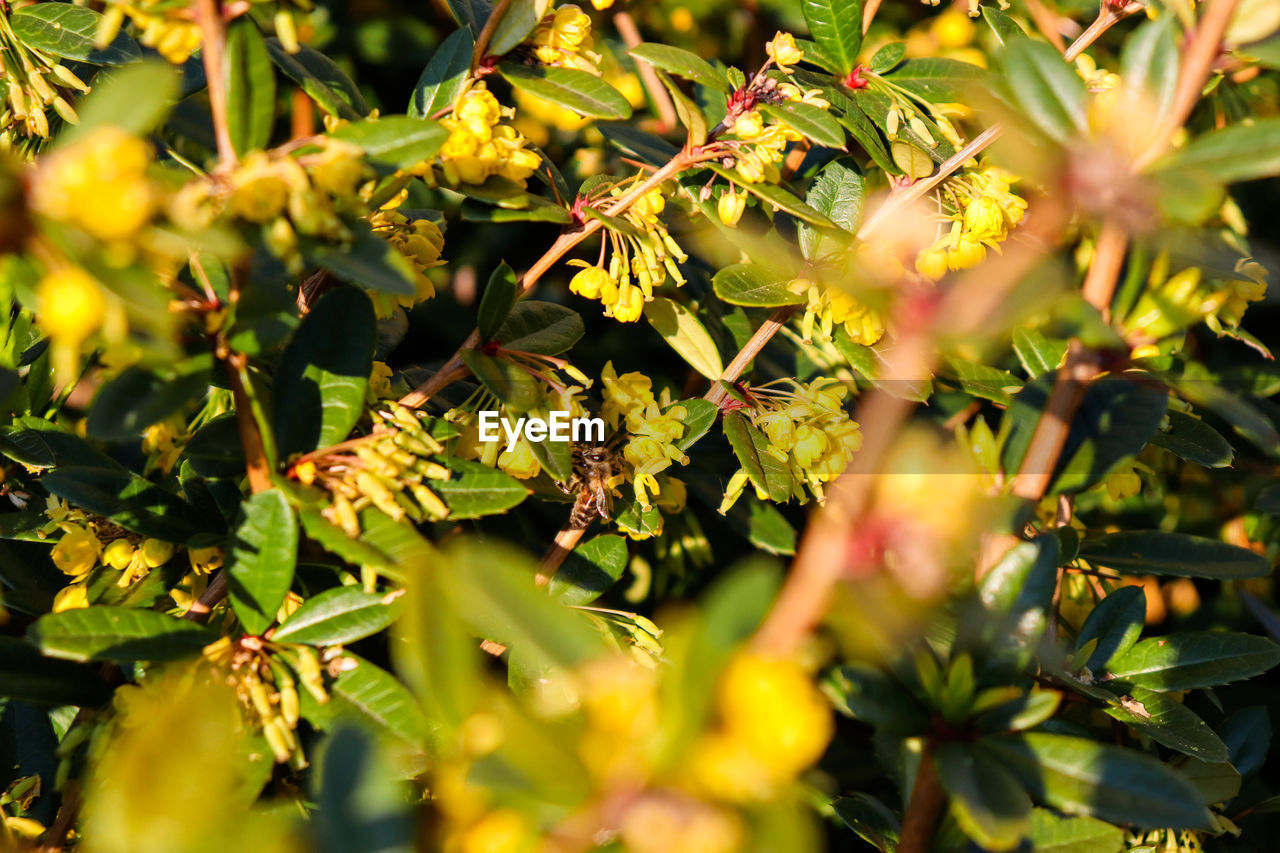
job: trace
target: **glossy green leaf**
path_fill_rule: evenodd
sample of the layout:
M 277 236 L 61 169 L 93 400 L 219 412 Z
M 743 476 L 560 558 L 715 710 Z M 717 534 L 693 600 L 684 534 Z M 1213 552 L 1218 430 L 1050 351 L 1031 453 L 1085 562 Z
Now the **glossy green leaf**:
M 1029 837 L 1034 853 L 1120 853 L 1124 847 L 1124 834 L 1122 829 L 1094 818 L 1057 815 L 1045 809 L 1035 808 L 1032 813 Z
M 1067 348 L 1067 341 L 1051 340 L 1035 328 L 1017 327 L 1012 331 L 1012 342 L 1015 353 L 1029 377 L 1033 379 L 1056 370 L 1065 356 Z
M 828 111 L 812 105 L 793 101 L 782 101 L 776 104 L 764 104 L 759 107 L 760 112 L 767 117 L 787 125 L 818 145 L 836 149 L 843 149 L 846 141 L 845 133 L 839 122 Z
M 505 261 L 494 270 L 482 295 L 478 312 L 477 327 L 482 341 L 489 341 L 505 321 L 516 301 L 518 288 L 515 273 Z
M 1117 823 L 1131 823 L 1141 827 L 1206 828 L 1212 820 L 1191 783 L 1152 757 L 1137 752 L 1076 737 L 1051 734 L 1029 733 L 1020 735 L 994 735 L 981 741 L 1020 779 L 1035 800 L 1071 815 L 1083 815 Z
M 61 58 L 90 63 L 94 65 L 118 65 L 135 61 L 141 57 L 139 47 L 127 33 L 119 32 L 105 48 L 100 48 L 94 43 L 102 15 L 94 10 L 68 3 L 37 3 L 20 8 L 11 12 L 9 24 L 18 40 L 27 46 Z
M 416 293 L 415 282 L 417 274 L 407 260 L 391 245 L 373 232 L 366 222 L 362 221 L 352 227 L 353 239 L 349 246 L 303 240 L 303 252 L 309 259 L 341 280 L 368 291 L 408 296 Z M 278 320 L 272 316 L 271 323 L 278 324 Z
M 659 43 L 643 43 L 636 46 L 629 51 L 631 55 L 669 73 L 727 93 L 731 89 L 724 75 L 701 57 L 689 51 L 676 47 Z
M 1270 560 L 1251 551 L 1216 540 L 1182 533 L 1159 531 L 1123 531 L 1084 540 L 1080 547 L 1080 556 L 1096 565 L 1108 567 L 1124 573 L 1224 579 L 1242 579 L 1267 576 L 1271 570 Z
M 1222 468 L 1230 466 L 1234 457 L 1234 451 L 1225 438 L 1213 428 L 1200 419 L 1176 410 L 1170 410 L 1167 415 L 1169 428 L 1158 432 L 1151 438 L 1151 444 L 1168 450 L 1182 458 L 1210 468 Z
M 293 510 L 284 494 L 277 489 L 270 489 L 251 496 L 242 505 L 242 517 L 231 535 L 227 552 L 228 595 L 247 633 L 261 634 L 274 623 L 276 615 L 292 584 L 298 549 L 298 526 Z
M 1126 39 L 1121 56 L 1121 74 L 1125 88 L 1134 93 L 1141 93 L 1153 110 L 1148 120 L 1154 123 L 1161 121 L 1172 107 L 1179 76 L 1180 55 L 1178 48 L 1175 15 L 1165 15 L 1141 25 Z
M 1007 45 L 1012 40 L 1026 37 L 1026 34 L 1018 24 L 1004 12 L 993 6 L 982 6 L 982 17 L 990 27 L 996 38 L 1002 46 Z
M 862 0 L 801 0 L 801 10 L 814 40 L 822 49 L 826 57 L 837 65 L 833 70 L 846 75 L 855 67 L 862 42 L 862 28 L 863 6 Z
M 991 82 L 991 74 L 984 69 L 970 63 L 938 57 L 911 58 L 887 75 L 886 79 L 909 92 L 934 103 L 961 102 L 971 97 L 976 88 L 988 88 Z
M 512 0 L 507 5 L 493 33 L 487 49 L 488 55 L 501 56 L 509 52 L 523 41 L 534 30 L 538 23 L 552 6 L 552 0 Z
M 1100 672 L 1112 658 L 1128 650 L 1140 637 L 1146 615 L 1146 598 L 1143 588 L 1139 586 L 1127 586 L 1115 590 L 1106 596 L 1089 614 L 1081 628 L 1075 645 L 1078 651 L 1087 643 L 1096 640 L 1098 644 L 1086 663 L 1093 672 Z
M 980 743 L 970 744 L 953 742 L 940 745 L 934 755 L 939 781 L 950 798 L 951 813 L 967 836 L 987 850 L 1013 850 L 1028 830 L 1032 806 L 1031 800 L 1017 778 L 1005 768 L 998 757 L 991 754 Z
M 429 723 L 409 690 L 389 673 L 366 660 L 349 653 L 343 656 L 354 661 L 356 666 L 342 673 L 330 686 L 333 702 L 329 714 L 336 718 L 351 716 L 370 725 L 376 730 L 384 730 L 415 746 L 423 747 L 430 733 Z
M 902 42 L 890 42 L 876 51 L 868 65 L 870 71 L 877 74 L 884 74 L 890 71 L 901 62 L 905 55 L 906 45 Z
M 1140 641 L 1127 651 L 1113 658 L 1108 668 L 1111 678 L 1157 691 L 1168 692 L 1216 686 L 1254 677 L 1267 671 L 1280 662 L 1280 646 L 1265 638 L 1248 634 L 1229 632 L 1185 632 Z
M 1198 716 L 1180 701 L 1172 697 L 1133 685 L 1128 685 L 1124 695 L 1103 709 L 1111 717 L 1127 724 L 1164 746 L 1206 762 L 1226 762 L 1229 750 L 1215 732 Z
M 200 624 L 153 611 L 127 607 L 94 606 L 44 615 L 28 628 L 27 636 L 46 656 L 77 661 L 111 661 L 123 663 L 137 661 L 161 662 L 197 656 L 203 647 L 217 639 L 217 634 Z
M 465 28 L 460 28 L 448 36 L 436 49 L 415 85 L 407 111 L 408 115 L 415 118 L 431 118 L 444 109 L 451 106 L 464 87 L 468 74 L 474 43 L 471 33 Z
M 1087 129 L 1087 98 L 1084 85 L 1072 66 L 1049 44 L 1029 39 L 1018 39 L 1006 45 L 1004 60 L 1005 80 L 1024 114 L 1042 132 L 1055 141 L 1064 142 Z
M 276 86 L 275 73 L 265 41 L 256 24 L 249 17 L 241 17 L 228 26 L 226 47 L 227 89 L 227 126 L 235 151 L 242 155 L 251 150 L 266 148 L 270 141 L 275 118 Z
M 656 297 L 645 305 L 643 311 L 645 318 L 672 348 L 692 367 L 703 376 L 714 381 L 724 373 L 724 367 L 716 344 L 696 314 L 685 306 L 664 297 Z
M 1208 806 L 1229 801 L 1235 798 L 1240 791 L 1242 783 L 1241 775 L 1228 761 L 1207 762 L 1193 757 L 1182 762 L 1178 769 L 1183 776 L 1191 781 L 1201 796 L 1201 802 Z
M 846 250 L 853 242 L 848 235 L 855 233 L 861 220 L 865 193 L 865 181 L 861 173 L 847 160 L 837 159 L 826 165 L 813 180 L 806 195 L 805 202 L 835 223 L 843 233 L 820 230 L 807 223 L 798 225 L 798 237 L 802 253 L 807 260 L 813 260 Z
M 143 535 L 176 543 L 184 543 L 197 533 L 215 531 L 222 519 L 202 518 L 192 507 L 176 495 L 147 480 L 122 469 L 65 466 L 47 472 L 39 478 L 41 485 L 50 492 L 77 507 L 104 517 L 127 529 Z
M 287 51 L 276 38 L 268 38 L 266 43 L 271 59 L 281 71 L 295 83 L 323 110 L 330 115 L 350 121 L 356 121 L 369 114 L 370 109 L 354 82 L 327 56 L 303 44 L 295 54 Z
M 516 303 L 505 320 L 492 336 L 505 349 L 545 355 L 558 355 L 570 349 L 585 333 L 583 322 L 580 314 L 572 309 L 555 303 L 532 300 L 527 300 Z
M 719 413 L 718 407 L 700 397 L 681 401 L 677 404 L 686 409 L 686 413 L 682 420 L 684 431 L 682 435 L 676 442 L 676 446 L 682 450 L 688 450 L 699 439 L 706 434 L 714 423 Z
M 803 304 L 806 296 L 788 290 L 789 281 L 766 268 L 756 264 L 736 264 L 724 268 L 715 274 L 712 280 L 716 296 L 727 303 L 749 307 L 772 307 Z
M 784 502 L 791 498 L 795 487 L 789 467 L 767 451 L 771 446 L 766 436 L 749 421 L 740 411 L 725 412 L 723 419 L 723 429 L 735 455 L 755 487 L 768 495 L 771 501 Z
M 604 119 L 625 119 L 631 117 L 632 109 L 625 97 L 607 82 L 584 71 L 563 67 L 534 67 L 504 62 L 499 68 L 502 74 L 513 86 L 530 94 L 588 117 Z
M 831 803 L 831 807 L 840 820 L 866 842 L 883 853 L 895 853 L 901 832 L 900 823 L 896 815 L 885 805 L 870 795 L 860 792 L 856 792 L 847 796 L 842 796 Z
M 449 508 L 451 519 L 474 518 L 504 512 L 522 502 L 529 494 L 529 489 L 518 480 L 497 469 L 475 462 L 450 457 L 443 461 L 455 474 L 450 480 L 432 482 L 429 487 L 437 493 Z
M 391 169 L 409 169 L 434 157 L 450 133 L 438 122 L 401 115 L 391 115 L 348 124 L 333 131 L 332 136 L 357 145 L 364 149 L 369 162 Z
M 393 623 L 402 609 L 402 596 L 399 592 L 387 593 L 367 593 L 358 588 L 341 586 L 328 589 L 308 599 L 277 628 L 272 636 L 273 641 L 322 645 L 343 645 L 380 632 Z
M 602 534 L 580 545 L 570 553 L 561 567 L 552 578 L 547 588 L 551 597 L 567 605 L 588 605 L 615 584 L 626 569 L 628 554 L 626 541 L 623 537 L 612 534 Z

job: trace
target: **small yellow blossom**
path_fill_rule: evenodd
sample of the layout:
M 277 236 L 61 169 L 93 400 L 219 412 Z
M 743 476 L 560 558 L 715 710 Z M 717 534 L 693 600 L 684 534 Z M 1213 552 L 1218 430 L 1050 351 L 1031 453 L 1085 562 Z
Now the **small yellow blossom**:
M 803 58 L 803 52 L 797 47 L 794 37 L 790 34 L 779 31 L 766 46 L 766 52 L 780 69 L 786 70 L 791 66 L 801 62 Z
M 67 525 L 63 536 L 54 547 L 51 553 L 51 558 L 55 566 L 63 572 L 74 577 L 84 575 L 96 566 L 103 546 L 94 533 L 85 527 L 73 525 Z

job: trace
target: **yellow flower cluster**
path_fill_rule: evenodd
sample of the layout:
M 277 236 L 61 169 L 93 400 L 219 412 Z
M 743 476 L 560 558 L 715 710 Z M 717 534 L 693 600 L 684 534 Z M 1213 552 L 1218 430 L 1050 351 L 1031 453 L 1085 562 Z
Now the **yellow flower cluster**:
M 720 724 L 695 744 L 689 759 L 689 769 L 697 787 L 705 796 L 737 803 L 766 799 L 820 758 L 835 731 L 831 709 L 802 667 L 789 660 L 742 651 L 729 663 L 716 685 L 715 698 Z
M 139 28 L 141 44 L 154 48 L 168 61 L 175 64 L 184 63 L 202 44 L 201 30 L 191 11 L 190 5 L 180 0 L 130 0 L 126 3 L 112 2 L 100 22 L 95 42 L 103 48 L 114 39 L 126 15 Z
M 845 412 L 842 401 L 848 390 L 836 380 L 820 377 L 807 384 L 790 379 L 784 380 L 794 387 L 789 392 L 763 386 L 747 388 L 746 395 L 751 404 L 751 419 L 769 440 L 768 453 L 779 461 L 788 464 L 795 478 L 806 484 L 816 500 L 824 500 L 823 485 L 841 474 L 863 441 L 859 427 Z M 749 481 L 749 474 L 741 468 L 730 479 L 719 511 L 724 514 L 733 506 Z M 758 497 L 763 501 L 769 498 L 757 489 Z
M 875 345 L 883 336 L 885 331 L 884 321 L 880 312 L 869 307 L 840 287 L 822 284 L 805 278 L 798 278 L 788 284 L 788 291 L 806 296 L 806 307 L 802 322 L 803 337 L 806 342 L 811 341 L 816 324 L 822 341 L 831 341 L 834 326 L 842 325 L 852 341 L 865 346 Z
M 234 641 L 229 637 L 223 637 L 203 649 L 203 657 L 221 670 L 226 681 L 234 690 L 243 710 L 254 717 L 269 745 L 277 763 L 290 763 L 297 770 L 307 765 L 295 732 L 300 712 L 298 680 L 317 703 L 324 704 L 330 700 L 324 685 L 322 662 L 315 649 L 303 644 L 275 643 L 250 635 Z
M 437 157 L 448 183 L 480 184 L 494 174 L 510 180 L 522 184 L 535 172 L 541 161 L 537 153 L 525 148 L 526 140 L 514 127 L 501 123 L 501 118 L 514 116 L 514 110 L 502 107 L 495 97 L 480 83 L 469 88 L 457 99 L 449 116 L 440 121 L 450 132 Z
M 665 391 L 661 399 L 654 397 L 651 379 L 638 371 L 618 376 L 609 361 L 602 370 L 602 391 L 604 402 L 601 415 L 612 430 L 624 426 L 630 437 L 623 446 L 623 456 L 630 466 L 625 476 L 632 482 L 636 501 L 646 510 L 651 508 L 650 496 L 657 497 L 662 493 L 662 486 L 656 476 L 669 468 L 674 461 L 686 465 L 689 459 L 675 443 L 684 433 L 683 419 L 688 413 L 684 407 L 672 404 Z M 679 489 L 683 495 L 683 483 Z
M 602 57 L 592 50 L 591 21 L 578 5 L 567 4 L 545 14 L 527 41 L 537 59 L 544 65 L 570 67 L 599 76 L 601 72 L 599 67 Z
M 1200 269 L 1193 267 L 1182 270 L 1161 281 L 1167 270 L 1167 256 L 1162 256 L 1154 266 L 1149 285 L 1123 322 L 1121 329 L 1125 337 L 1139 345 L 1133 352 L 1135 358 L 1158 353 L 1151 343 L 1189 327 L 1202 320 L 1217 332 L 1238 326 L 1249 303 L 1263 299 L 1266 291 L 1265 279 L 1258 279 L 1203 282 Z
M 50 135 L 50 123 L 45 108 L 51 108 L 64 120 L 72 124 L 78 123 L 78 115 L 67 98 L 74 93 L 88 92 L 90 87 L 56 57 L 16 39 L 8 25 L 0 29 L 0 55 L 6 55 L 6 61 L 0 64 L 0 151 L 29 148 L 24 141 L 47 139 Z
M 738 114 L 729 128 L 732 138 L 736 174 L 744 183 L 777 182 L 780 177 L 778 166 L 784 159 L 784 150 L 789 143 L 803 140 L 803 135 L 783 121 L 767 122 L 759 110 L 752 108 Z M 822 97 L 819 90 L 804 90 L 788 81 L 776 85 L 771 91 L 776 97 L 824 109 L 830 108 L 829 102 Z M 786 47 L 771 44 L 770 48 L 787 55 Z
M 406 215 L 396 210 L 383 207 L 368 218 L 374 232 L 386 240 L 408 261 L 415 271 L 415 294 L 409 295 L 375 294 L 375 303 L 380 317 L 389 317 L 397 304 L 406 308 L 435 297 L 435 286 L 426 271 L 446 263 L 440 258 L 445 239 L 439 224 L 427 218 L 409 219 Z
M 983 166 L 977 169 L 963 173 L 947 182 L 945 192 L 954 212 L 946 218 L 952 222 L 949 232 L 917 255 L 915 266 L 918 273 L 932 280 L 939 279 L 949 271 L 971 268 L 983 262 L 988 248 L 995 249 L 1024 218 L 1027 202 L 1011 192 L 1012 185 L 1019 179 L 1004 170 L 991 166 Z
M 579 260 L 569 261 L 570 266 L 582 267 L 570 282 L 570 291 L 586 298 L 600 300 L 604 307 L 604 314 L 621 322 L 634 322 L 642 315 L 644 303 L 652 301 L 654 289 L 664 283 L 669 275 L 679 287 L 686 281 L 677 264 L 687 261 L 687 256 L 660 219 L 665 207 L 665 199 L 660 187 L 654 187 L 639 197 L 621 216 L 633 228 L 627 233 L 609 229 L 606 238 L 612 249 L 607 268 L 602 265 L 591 265 Z M 610 193 L 615 198 L 624 195 L 624 187 L 611 188 Z
M 406 518 L 418 523 L 441 519 L 448 515 L 448 507 L 423 481 L 450 479 L 450 469 L 428 458 L 443 451 L 442 445 L 428 433 L 418 413 L 393 403 L 387 410 L 373 412 L 374 429 L 369 436 L 342 443 L 330 451 L 309 455 L 294 463 L 290 470 L 292 476 L 308 487 L 316 483 L 331 493 L 332 503 L 321 512 L 330 521 L 339 526 L 352 538 L 358 538 L 361 531 L 358 513 L 370 505 L 397 521 Z
M 80 229 L 97 239 L 110 242 L 129 240 L 151 222 L 159 201 L 159 192 L 147 174 L 151 161 L 151 150 L 145 141 L 115 126 L 103 125 L 86 134 L 83 138 L 44 157 L 34 177 L 30 197 L 33 208 L 42 215 Z
M 88 606 L 88 575 L 100 565 L 121 572 L 116 585 L 124 588 L 145 577 L 154 569 L 164 565 L 173 557 L 177 546 L 170 542 L 131 534 L 111 523 L 92 520 L 81 510 L 70 508 L 51 498 L 47 514 L 50 518 L 48 533 L 61 529 L 62 533 L 50 552 L 51 561 L 58 569 L 72 578 L 72 583 L 59 592 L 55 598 L 53 610 L 59 612 Z M 192 565 L 196 563 L 196 555 L 192 552 Z M 218 551 L 220 561 L 220 549 L 204 549 Z

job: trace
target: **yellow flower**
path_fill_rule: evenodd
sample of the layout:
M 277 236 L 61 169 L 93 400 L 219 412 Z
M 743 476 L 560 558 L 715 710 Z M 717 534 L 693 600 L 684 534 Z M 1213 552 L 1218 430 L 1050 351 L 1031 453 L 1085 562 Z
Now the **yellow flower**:
M 718 217 L 723 224 L 730 227 L 735 226 L 739 221 L 745 209 L 746 203 L 746 192 L 735 192 L 730 190 L 723 193 L 718 201 L 717 210 Z
M 360 146 L 332 137 L 323 137 L 323 149 L 309 164 L 311 177 L 317 187 L 341 198 L 347 198 L 355 195 L 356 189 L 365 172 L 364 151 Z
M 804 671 L 796 664 L 785 659 L 741 652 L 730 663 L 721 676 L 716 689 L 717 704 L 725 730 L 747 748 L 767 762 L 776 773 L 791 775 L 818 761 L 835 731 L 830 707 Z
M 1003 210 L 995 199 L 983 196 L 970 201 L 965 208 L 963 218 L 964 228 L 979 240 L 994 239 L 1001 239 L 1006 232 L 1006 223 Z
M 85 608 L 89 606 L 87 587 L 83 584 L 76 583 L 68 586 L 58 592 L 53 601 L 52 612 L 58 613 L 74 609 Z
M 766 51 L 770 58 L 777 64 L 779 68 L 785 70 L 790 66 L 799 63 L 803 58 L 803 52 L 797 47 L 794 37 L 790 34 L 779 31 L 766 47 Z
M 763 132 L 764 128 L 763 118 L 757 110 L 751 110 L 738 116 L 731 131 L 743 141 L 753 141 L 759 138 Z
M 499 456 L 497 462 L 498 467 L 508 474 L 518 479 L 529 479 L 537 476 L 541 469 L 540 464 L 533 452 L 531 444 L 522 436 L 511 450 L 504 450 Z
M 952 6 L 935 18 L 929 30 L 938 41 L 939 48 L 947 49 L 953 49 L 965 47 L 973 41 L 976 30 L 975 24 L 962 10 Z
M 644 302 L 644 297 L 640 288 L 625 283 L 619 290 L 617 303 L 612 307 L 612 316 L 620 322 L 635 322 L 642 314 Z
M 533 850 L 536 840 L 532 827 L 520 813 L 510 809 L 498 809 L 485 814 L 462 834 L 457 848 L 460 853 L 526 853 Z
M 614 0 L 591 0 L 593 7 L 598 11 L 604 10 L 610 8 L 613 4 Z
M 34 181 L 33 200 L 35 208 L 46 216 L 72 224 L 98 239 L 109 241 L 124 240 L 132 236 L 150 221 L 156 206 L 157 194 L 146 174 L 151 158 L 148 143 L 115 126 L 105 125 L 93 130 L 78 142 L 60 149 L 43 161 Z
M 103 319 L 106 301 L 100 286 L 88 273 L 77 267 L 68 267 L 46 275 L 41 281 L 36 291 L 37 315 L 41 325 L 51 336 L 77 344 L 97 330 Z
M 947 250 L 946 258 L 948 267 L 953 270 L 967 269 L 982 263 L 986 256 L 986 248 L 979 239 L 969 234 L 961 233 L 952 240 L 952 244 Z
M 829 446 L 829 440 L 827 435 L 824 431 L 809 423 L 802 423 L 795 429 L 794 440 L 791 451 L 798 464 L 803 468 L 809 467 L 821 456 L 826 452 Z
M 156 568 L 166 563 L 172 556 L 175 549 L 174 544 L 160 540 L 148 538 L 143 541 L 141 551 L 143 562 L 149 568 Z
M 56 567 L 67 574 L 76 577 L 84 575 L 96 566 L 103 547 L 93 532 L 84 527 L 68 525 L 68 529 L 54 547 L 51 553 L 51 558 Z
M 192 571 L 199 575 L 208 574 L 223 566 L 224 557 L 222 549 L 216 546 L 201 548 L 188 548 L 188 558 Z
M 114 569 L 123 570 L 132 562 L 135 554 L 135 547 L 126 539 L 121 538 L 114 540 L 107 545 L 103 555 L 103 562 Z
M 571 279 L 569 287 L 571 292 L 590 299 L 597 299 L 606 287 L 611 284 L 611 280 L 604 268 L 597 266 L 589 266 L 579 260 L 578 262 L 583 268 Z

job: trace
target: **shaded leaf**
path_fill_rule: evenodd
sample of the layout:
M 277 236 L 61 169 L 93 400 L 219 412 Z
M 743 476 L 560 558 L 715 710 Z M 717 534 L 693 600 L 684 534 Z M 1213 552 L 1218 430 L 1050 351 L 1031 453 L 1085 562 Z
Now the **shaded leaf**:
M 1124 573 L 1227 579 L 1240 579 L 1262 577 L 1270 573 L 1270 563 L 1266 558 L 1251 551 L 1216 540 L 1182 533 L 1161 531 L 1124 531 L 1084 540 L 1080 547 L 1080 556 L 1097 565 L 1108 567 Z
M 1113 658 L 1108 668 L 1111 678 L 1161 692 L 1176 691 L 1215 686 L 1254 677 L 1270 669 L 1280 662 L 1280 646 L 1265 638 L 1247 634 L 1230 632 L 1186 632 L 1141 641 L 1125 652 Z
M 232 534 L 227 551 L 228 594 L 237 614 L 248 633 L 261 635 L 275 620 L 276 614 L 292 584 L 297 556 L 298 530 L 293 510 L 283 493 L 278 489 L 271 489 L 253 495 L 242 504 L 242 517 Z
M 44 615 L 28 628 L 27 637 L 47 656 L 76 661 L 170 661 L 198 655 L 204 646 L 216 640 L 219 635 L 202 625 L 157 612 L 127 607 L 93 606 Z
M 563 67 L 534 67 L 504 62 L 498 67 L 503 76 L 516 88 L 585 116 L 603 119 L 625 119 L 631 117 L 632 109 L 625 97 L 607 82 L 584 71 Z

